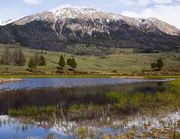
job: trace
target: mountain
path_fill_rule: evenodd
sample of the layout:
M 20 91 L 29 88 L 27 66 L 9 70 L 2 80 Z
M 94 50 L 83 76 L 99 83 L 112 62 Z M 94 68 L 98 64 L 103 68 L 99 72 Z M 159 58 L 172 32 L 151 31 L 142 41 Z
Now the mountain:
M 80 9 L 76 8 L 62 8 L 52 12 L 47 12 L 37 13 L 30 16 L 25 17 L 14 22 L 10 24 L 0 27 L 0 43 L 20 43 L 22 46 L 39 49 L 54 50 L 63 51 L 67 51 L 71 45 L 79 44 L 83 44 L 87 48 L 94 46 L 98 48 L 109 48 L 114 47 L 121 48 L 138 48 L 142 49 L 147 48 L 151 48 L 157 50 L 167 50 L 174 49 L 180 45 L 180 30 L 175 27 L 168 24 L 160 20 L 153 18 L 143 19 L 128 17 L 116 14 L 111 13 L 107 13 L 90 8 L 84 8 Z
M 13 20 L 11 19 L 7 19 L 9 20 L 1 21 L 0 24 L 1 26 L 4 25 L 10 24 Z

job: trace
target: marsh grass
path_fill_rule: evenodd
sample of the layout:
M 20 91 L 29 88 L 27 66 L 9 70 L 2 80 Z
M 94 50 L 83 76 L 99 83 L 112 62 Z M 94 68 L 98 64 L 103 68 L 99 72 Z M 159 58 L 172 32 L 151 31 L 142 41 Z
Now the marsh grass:
M 8 111 L 8 115 L 13 117 L 17 117 L 21 116 L 33 118 L 38 119 L 47 119 L 52 118 L 54 114 L 58 112 L 58 111 L 55 106 L 37 107 L 39 106 L 27 106 L 25 107 L 21 108 L 23 109 L 17 109 L 13 108 Z
M 164 111 L 177 111 L 180 107 L 180 82 L 179 78 L 175 80 L 168 83 L 168 87 L 165 89 L 161 89 L 161 91 L 153 92 L 139 92 L 137 89 L 137 92 L 121 92 L 123 91 L 117 92 L 121 89 L 116 86 L 110 86 L 98 87 L 74 88 L 64 89 L 66 88 L 55 89 L 51 89 L 51 93 L 49 93 L 49 89 L 38 89 L 31 92 L 31 90 L 26 93 L 24 92 L 11 93 L 11 96 L 5 93 L 3 98 L 9 101 L 12 99 L 10 98 L 18 95 L 18 99 L 14 100 L 10 103 L 8 102 L 8 107 L 12 105 L 8 110 L 8 115 L 19 117 L 17 116 L 31 117 L 41 119 L 47 119 L 55 115 L 55 117 L 64 118 L 68 120 L 74 120 L 76 121 L 97 119 L 101 118 L 107 119 L 107 117 L 117 117 L 121 115 L 141 113 L 146 113 L 157 112 L 158 114 Z M 1 102 L 6 104 L 7 102 Z M 135 89 L 132 87 L 133 91 Z M 108 90 L 115 90 L 111 91 Z

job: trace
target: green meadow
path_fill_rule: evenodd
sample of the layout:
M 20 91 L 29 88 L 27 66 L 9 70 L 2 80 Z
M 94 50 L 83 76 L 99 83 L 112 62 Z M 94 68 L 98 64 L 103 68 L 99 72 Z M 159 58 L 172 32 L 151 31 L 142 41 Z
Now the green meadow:
M 23 51 L 26 58 L 26 62 L 25 66 L 2 65 L 0 67 L 0 75 L 11 75 L 9 76 L 18 75 L 30 75 L 34 74 L 43 75 L 51 75 L 56 74 L 56 67 L 58 67 L 58 63 L 60 55 L 64 55 L 65 59 L 73 57 L 76 59 L 77 63 L 77 67 L 75 71 L 80 74 L 84 73 L 88 74 L 92 73 L 92 75 L 96 73 L 97 74 L 122 74 L 126 75 L 131 74 L 140 74 L 146 72 L 151 72 L 152 70 L 150 64 L 159 58 L 162 58 L 164 62 L 164 66 L 161 72 L 165 73 L 166 74 L 170 73 L 171 75 L 175 73 L 176 74 L 178 74 L 180 70 L 180 54 L 178 53 L 171 52 L 157 53 L 149 53 L 151 54 L 143 53 L 135 53 L 133 49 L 120 49 L 114 50 L 114 54 L 100 56 L 86 55 L 76 55 L 60 52 L 56 52 L 40 50 L 35 50 L 31 49 L 23 48 Z M 32 73 L 26 70 L 27 68 L 27 63 L 30 57 L 33 57 L 35 52 L 38 52 L 45 57 L 46 62 L 46 66 L 41 66 L 43 67 L 38 66 L 36 69 L 36 72 Z M 5 45 L 0 44 L 0 56 L 1 58 L 4 51 L 4 47 Z M 66 72 L 69 67 L 67 66 L 66 65 L 64 74 L 70 72 Z M 17 48 L 10 48 L 11 53 L 13 53 L 13 51 Z

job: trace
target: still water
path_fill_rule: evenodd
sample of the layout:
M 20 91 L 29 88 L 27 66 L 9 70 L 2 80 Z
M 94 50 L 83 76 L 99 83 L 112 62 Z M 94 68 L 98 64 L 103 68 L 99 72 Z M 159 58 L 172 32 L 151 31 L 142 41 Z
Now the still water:
M 53 88 L 64 87 L 74 87 L 79 86 L 77 87 L 84 86 L 92 86 L 107 85 L 118 84 L 122 84 L 144 82 L 165 82 L 170 80 L 172 79 L 165 79 L 161 80 L 155 79 L 157 80 L 143 79 L 122 79 L 104 78 L 25 78 L 20 81 L 7 83 L 3 84 L 0 84 L 0 90 L 10 90 L 25 89 L 42 88 L 55 87 Z

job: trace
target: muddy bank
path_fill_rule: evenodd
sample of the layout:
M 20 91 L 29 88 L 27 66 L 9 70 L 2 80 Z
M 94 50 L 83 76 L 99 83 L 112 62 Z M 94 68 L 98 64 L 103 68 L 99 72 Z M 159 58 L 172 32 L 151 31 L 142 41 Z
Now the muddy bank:
M 11 82 L 21 81 L 23 79 L 17 78 L 0 78 L 0 84 Z

